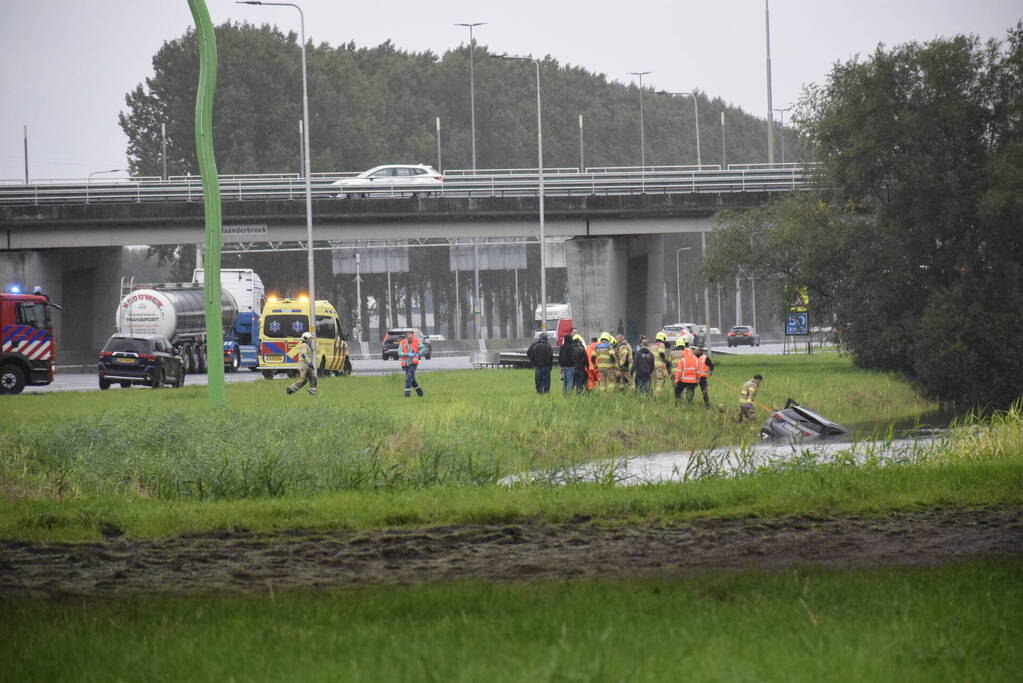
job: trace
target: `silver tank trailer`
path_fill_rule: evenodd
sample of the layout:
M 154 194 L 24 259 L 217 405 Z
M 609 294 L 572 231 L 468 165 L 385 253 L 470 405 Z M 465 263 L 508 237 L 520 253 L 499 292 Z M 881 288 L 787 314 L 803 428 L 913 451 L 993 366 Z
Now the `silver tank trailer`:
M 162 335 L 175 344 L 184 339 L 197 338 L 205 334 L 205 306 L 202 288 L 184 288 L 180 289 L 140 289 L 132 291 L 122 299 L 116 312 L 117 328 L 121 333 Z M 223 329 L 227 332 L 234 328 L 238 314 L 237 304 L 230 292 L 222 291 L 221 300 Z

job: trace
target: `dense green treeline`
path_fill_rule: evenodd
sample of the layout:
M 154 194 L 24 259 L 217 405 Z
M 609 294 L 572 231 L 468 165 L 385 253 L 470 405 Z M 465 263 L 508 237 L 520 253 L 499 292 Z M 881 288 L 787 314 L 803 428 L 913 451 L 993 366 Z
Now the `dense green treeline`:
M 968 35 L 878 49 L 868 56 L 835 65 L 824 84 L 807 90 L 794 117 L 820 162 L 820 188 L 770 206 L 727 216 L 709 254 L 704 273 L 726 283 L 739 273 L 808 288 L 815 324 L 834 325 L 861 367 L 906 373 L 930 397 L 1006 408 L 1019 398 L 1023 379 L 1023 240 L 1019 229 L 1023 219 L 1023 21 L 1008 31 L 1006 40 L 985 42 Z
M 443 168 L 471 168 L 468 45 L 459 46 L 442 54 L 406 52 L 389 42 L 374 46 L 307 44 L 310 111 L 311 165 L 313 172 L 362 170 L 381 163 L 436 162 L 436 117 L 441 119 Z M 216 28 L 219 67 L 214 113 L 214 137 L 220 173 L 296 172 L 299 167 L 299 123 L 302 113 L 300 48 L 295 33 L 285 34 L 269 25 L 226 23 Z M 639 94 L 637 87 L 616 82 L 579 66 L 563 65 L 548 55 L 541 66 L 545 167 L 579 167 L 579 114 L 583 116 L 585 166 L 640 165 Z M 135 175 L 161 174 L 161 123 L 167 126 L 169 174 L 197 173 L 193 136 L 194 94 L 199 62 L 193 31 L 163 45 L 153 59 L 154 74 L 128 94 L 120 122 L 128 138 L 129 163 Z M 532 64 L 494 59 L 485 46 L 477 45 L 475 55 L 477 154 L 479 168 L 536 168 L 535 72 Z M 658 94 L 648 87 L 643 91 L 647 165 L 676 165 L 697 163 L 692 99 Z M 702 92 L 699 97 L 702 162 L 721 164 L 721 111 L 726 117 L 727 162 L 736 163 L 766 162 L 765 122 Z M 794 135 L 786 139 L 787 159 L 799 159 L 799 142 Z

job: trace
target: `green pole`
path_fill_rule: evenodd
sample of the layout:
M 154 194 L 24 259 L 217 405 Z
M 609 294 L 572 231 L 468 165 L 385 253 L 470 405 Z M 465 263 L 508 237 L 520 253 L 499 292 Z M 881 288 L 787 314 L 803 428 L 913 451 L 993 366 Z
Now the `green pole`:
M 204 193 L 205 225 L 204 288 L 207 353 L 208 395 L 210 405 L 214 407 L 223 406 L 225 401 L 220 265 L 221 261 L 222 232 L 220 191 L 212 137 L 212 109 L 216 82 L 217 60 L 216 41 L 213 26 L 204 0 L 187 0 L 195 22 L 200 55 L 200 68 L 195 111 L 195 130 L 197 154 Z

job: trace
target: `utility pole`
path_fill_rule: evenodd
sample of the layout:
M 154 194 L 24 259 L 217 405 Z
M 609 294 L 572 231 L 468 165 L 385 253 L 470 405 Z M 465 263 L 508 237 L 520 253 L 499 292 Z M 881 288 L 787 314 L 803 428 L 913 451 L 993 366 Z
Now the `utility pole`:
M 24 164 L 25 184 L 29 184 L 29 175 L 28 152 L 28 146 L 27 125 L 24 125 L 23 129 L 24 135 Z
M 161 125 L 162 147 L 162 179 L 166 181 L 168 177 L 167 166 L 167 149 L 166 128 L 166 124 L 162 122 Z
M 585 172 L 584 155 L 584 132 L 583 115 L 580 113 L 578 117 L 579 141 L 579 169 L 580 173 Z
M 773 167 L 774 163 L 774 145 L 773 122 L 772 87 L 771 62 L 770 39 L 769 10 L 769 0 L 765 0 L 765 20 L 766 42 L 766 69 L 767 91 L 767 127 L 768 149 L 768 164 Z

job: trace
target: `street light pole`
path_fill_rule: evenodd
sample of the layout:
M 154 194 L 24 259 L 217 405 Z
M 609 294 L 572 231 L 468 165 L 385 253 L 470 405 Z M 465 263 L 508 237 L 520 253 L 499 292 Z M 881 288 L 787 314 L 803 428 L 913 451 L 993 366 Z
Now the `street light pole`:
M 361 342 L 364 328 L 363 325 L 362 309 L 361 286 L 362 280 L 360 270 L 360 255 L 357 251 L 354 255 L 356 271 L 356 275 L 355 279 L 357 291 L 357 313 L 359 332 L 357 341 Z
M 683 322 L 681 294 L 679 258 L 681 251 L 689 250 L 693 247 L 682 247 L 676 250 L 676 277 L 677 291 L 678 321 Z
M 310 166 L 309 117 L 307 75 L 306 46 L 304 30 L 304 14 L 302 10 L 297 4 L 282 2 L 265 2 L 261 0 L 238 0 L 237 4 L 261 5 L 266 6 L 289 6 L 298 10 L 300 17 L 300 23 L 303 106 L 303 132 L 305 192 L 306 196 L 307 256 L 308 283 L 310 308 L 309 307 L 308 328 L 312 335 L 310 342 L 315 368 L 316 364 L 315 286 L 311 191 Z
M 442 159 L 441 136 L 441 121 L 440 117 L 436 117 L 436 131 L 437 153 L 437 170 L 443 172 Z
M 541 312 L 541 332 L 547 332 L 547 307 L 545 268 L 546 267 L 545 222 L 544 202 L 545 198 L 544 183 L 542 117 L 541 83 L 540 78 L 540 61 L 532 57 L 501 55 L 502 59 L 511 60 L 532 61 L 535 67 L 536 83 L 538 166 L 538 188 L 540 256 Z
M 487 24 L 485 22 L 476 22 L 472 23 L 456 23 L 455 25 L 469 28 L 470 46 L 470 110 L 472 170 L 476 172 L 477 166 L 475 120 L 474 69 L 474 44 L 473 28 Z M 479 276 L 479 261 L 478 242 L 477 238 L 473 238 L 474 280 L 473 309 L 473 317 L 475 329 L 475 335 L 477 339 L 482 339 L 482 328 Z
M 694 110 L 694 120 L 696 147 L 697 167 L 702 167 L 701 143 L 699 126 L 698 99 L 695 91 L 679 92 L 670 92 L 661 90 L 656 93 L 674 96 L 690 96 L 693 98 Z
M 166 181 L 168 177 L 167 168 L 167 149 L 166 128 L 166 124 L 162 122 L 161 125 L 162 149 L 161 155 L 162 157 L 162 179 Z
M 89 203 L 91 182 L 93 176 L 97 174 L 113 173 L 120 172 L 128 172 L 128 169 L 112 169 L 96 171 L 89 173 L 87 178 L 86 199 L 86 203 Z
M 774 144 L 773 121 L 772 88 L 771 62 L 770 41 L 769 6 L 769 0 L 765 0 L 765 23 L 766 45 L 766 70 L 767 92 L 767 127 L 768 149 L 768 164 L 773 167 L 774 163 Z
M 578 117 L 579 139 L 579 172 L 581 173 L 585 172 L 584 157 L 584 134 L 583 115 L 580 113 Z
M 784 129 L 785 112 L 789 111 L 792 107 L 788 107 L 784 108 L 777 108 L 773 110 L 781 114 L 780 127 L 781 131 L 780 135 L 781 141 L 781 163 L 785 165 L 785 127 Z
M 473 29 L 478 26 L 486 25 L 487 22 L 476 22 L 474 23 L 457 23 L 453 25 L 465 27 L 469 28 L 470 46 L 470 116 L 471 138 L 471 154 L 472 168 L 475 172 L 477 166 L 476 143 L 475 116 L 474 75 L 474 44 Z M 478 290 L 475 295 L 478 297 Z
M 652 71 L 647 71 L 643 72 L 627 72 L 631 75 L 637 76 L 639 80 L 639 94 L 640 116 L 641 151 L 641 172 L 645 173 L 645 133 L 644 120 L 643 97 L 643 76 L 652 73 Z

